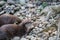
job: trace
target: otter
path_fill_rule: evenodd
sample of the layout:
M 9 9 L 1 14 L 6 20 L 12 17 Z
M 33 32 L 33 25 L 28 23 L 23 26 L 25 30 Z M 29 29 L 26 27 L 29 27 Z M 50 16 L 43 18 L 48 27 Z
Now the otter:
M 20 19 L 16 16 L 9 14 L 4 14 L 0 16 L 0 26 L 7 24 L 12 24 L 16 22 L 18 23 L 16 24 L 21 23 L 22 20 Z
M 11 40 L 11 38 L 15 37 L 15 36 L 19 36 L 21 38 L 23 35 L 27 34 L 30 31 L 30 29 L 34 28 L 34 26 L 32 25 L 33 23 L 30 20 L 24 20 L 18 26 L 17 24 L 6 24 L 0 27 L 0 30 L 3 34 L 2 35 L 4 35 L 4 36 L 1 36 L 1 33 L 0 33 L 0 39 L 4 39 L 3 37 L 5 37 L 6 39 L 9 38 L 9 40 Z M 5 35 L 4 34 L 5 34 Z M 1 38 L 2 37 L 2 38 Z

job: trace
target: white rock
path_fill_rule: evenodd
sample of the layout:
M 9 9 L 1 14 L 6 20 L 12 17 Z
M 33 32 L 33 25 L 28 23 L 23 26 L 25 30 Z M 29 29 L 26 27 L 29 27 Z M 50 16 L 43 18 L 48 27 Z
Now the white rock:
M 20 40 L 20 37 L 15 37 L 11 40 Z
M 39 24 L 39 27 L 42 27 L 42 24 Z
M 55 35 L 54 37 L 50 37 L 49 40 L 57 40 L 57 37 Z
M 43 29 L 41 27 L 39 31 L 42 31 Z
M 28 2 L 27 6 L 29 7 L 33 7 L 33 4 L 29 4 Z
M 28 39 L 35 38 L 31 35 L 25 37 Z
M 25 7 L 23 6 L 21 6 L 21 9 L 25 9 Z
M 32 37 L 31 40 L 36 40 L 36 38 L 34 37 Z
M 53 34 L 57 35 L 57 31 L 56 31 L 51 34 Z
M 22 40 L 27 40 L 29 39 L 23 38 L 19 39 Z
M 0 5 L 2 5 L 6 3 L 4 1 L 0 1 Z

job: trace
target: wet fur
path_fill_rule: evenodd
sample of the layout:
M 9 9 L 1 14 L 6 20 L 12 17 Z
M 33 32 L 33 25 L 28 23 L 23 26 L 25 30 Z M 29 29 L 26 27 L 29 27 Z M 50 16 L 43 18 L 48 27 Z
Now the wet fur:
M 21 23 L 22 20 L 17 17 L 13 15 L 8 14 L 4 14 L 0 16 L 0 26 L 7 24 L 12 24 L 16 22 L 19 23 Z
M 4 39 L 3 37 L 5 37 L 6 39 L 9 38 L 9 40 L 15 36 L 18 36 L 21 37 L 27 33 L 27 31 L 28 30 L 27 27 L 25 27 L 25 25 L 26 23 L 30 23 L 31 22 L 26 20 L 21 22 L 18 26 L 17 24 L 6 24 L 6 25 L 1 26 L 0 30 L 3 33 L 4 36 L 1 38 Z M 4 34 L 6 34 L 4 35 Z M 0 33 L 1 34 L 1 33 Z M 6 36 L 5 36 L 6 35 Z

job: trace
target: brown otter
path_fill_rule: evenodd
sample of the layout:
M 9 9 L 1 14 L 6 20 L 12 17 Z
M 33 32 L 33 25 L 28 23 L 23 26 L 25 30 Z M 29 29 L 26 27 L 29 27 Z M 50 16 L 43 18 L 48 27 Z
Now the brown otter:
M 35 26 L 32 25 L 32 22 L 30 20 L 24 20 L 18 26 L 17 24 L 7 24 L 0 27 L 0 30 L 3 33 L 2 35 L 4 35 L 4 36 L 2 36 L 2 38 L 0 38 L 0 39 L 5 39 L 3 38 L 6 35 L 6 37 L 5 38 L 7 38 L 8 37 L 10 39 L 10 38 L 13 38 L 14 36 L 18 36 L 21 37 L 27 33 L 28 33 L 30 29 L 31 29 Z M 6 34 L 4 35 L 4 34 Z M 0 36 L 1 37 L 1 35 Z M 4 33 L 3 33 L 4 32 Z M 0 33 L 1 34 L 1 33 Z
M 5 24 L 12 24 L 16 22 L 18 23 L 22 23 L 20 22 L 23 21 L 16 16 L 8 14 L 4 14 L 0 16 L 0 26 L 4 25 Z

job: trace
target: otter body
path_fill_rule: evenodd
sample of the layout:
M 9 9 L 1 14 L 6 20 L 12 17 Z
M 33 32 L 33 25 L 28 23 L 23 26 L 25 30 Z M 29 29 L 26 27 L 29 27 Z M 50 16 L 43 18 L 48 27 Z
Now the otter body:
M 4 35 L 6 35 L 6 38 L 8 37 L 8 39 L 10 39 L 14 37 L 15 36 L 19 36 L 19 37 L 23 36 L 26 32 L 26 27 L 19 26 L 15 24 L 9 24 L 1 26 L 0 31 L 2 31 L 3 34 L 2 35 L 6 34 Z M 1 33 L 0 34 L 0 40 L 1 40 L 1 37 L 2 37 L 5 37 L 5 36 L 2 36 L 1 35 Z
M 0 16 L 0 26 L 4 25 L 5 24 L 12 24 L 16 22 L 19 23 L 21 23 L 21 19 L 20 19 L 17 17 L 13 15 L 8 14 L 4 14 Z
M 1 39 L 1 37 L 2 37 L 2 39 L 4 39 L 3 37 L 7 38 L 8 36 L 9 40 L 12 38 L 16 36 L 22 37 L 23 35 L 27 34 L 31 28 L 32 29 L 33 27 L 32 26 L 29 26 L 31 24 L 31 21 L 28 20 L 29 21 L 25 20 L 20 23 L 18 26 L 17 24 L 6 24 L 0 27 L 0 30 L 3 34 L 2 35 L 4 35 L 4 36 L 1 36 L 1 33 L 0 33 L 0 39 Z M 5 36 L 6 35 L 6 36 Z

